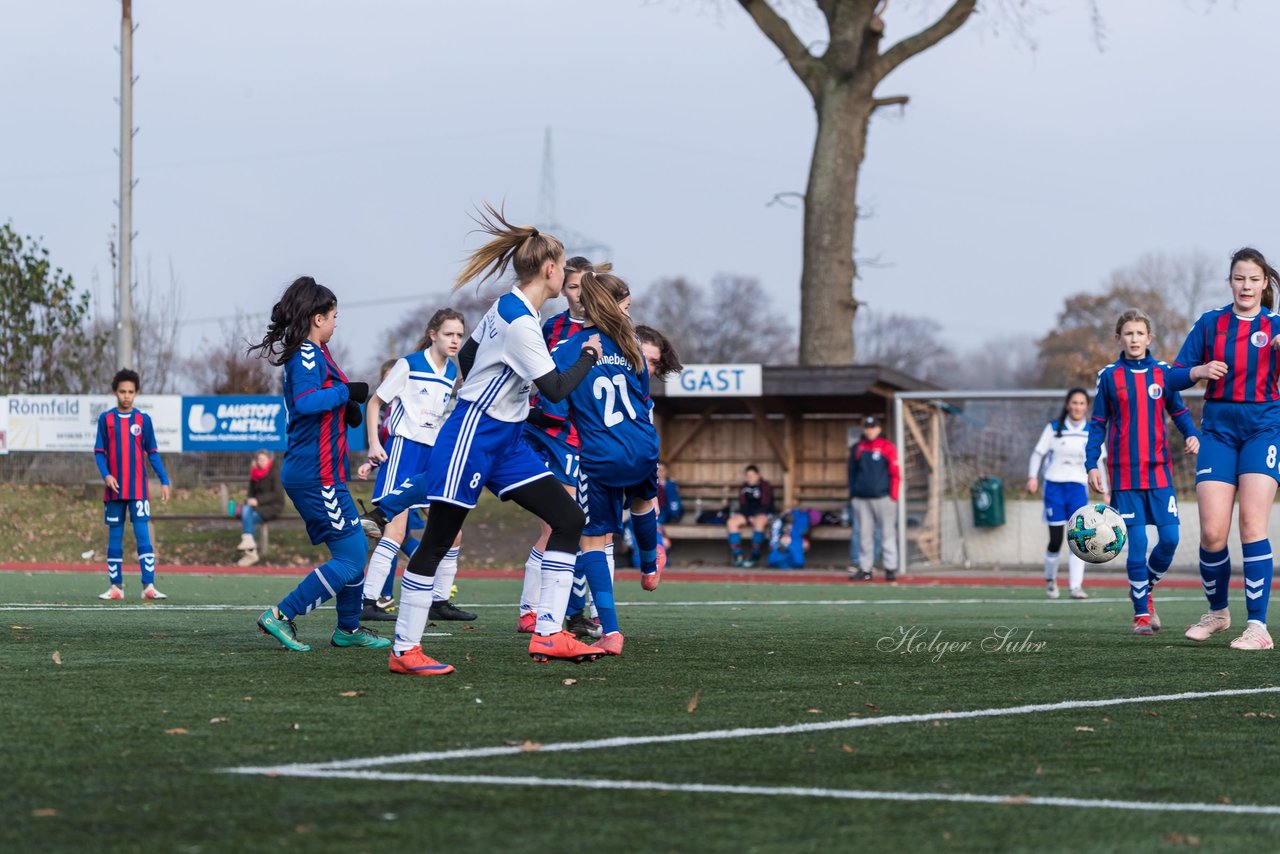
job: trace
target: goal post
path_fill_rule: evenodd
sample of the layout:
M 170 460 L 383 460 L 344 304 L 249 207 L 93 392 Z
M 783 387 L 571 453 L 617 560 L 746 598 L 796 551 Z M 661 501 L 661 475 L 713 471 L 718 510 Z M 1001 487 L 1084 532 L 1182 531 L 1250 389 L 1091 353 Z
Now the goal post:
M 1060 413 L 1068 389 L 1036 389 L 1032 390 L 946 390 L 898 392 L 893 401 L 894 431 L 900 460 L 901 480 L 897 507 L 899 564 L 902 571 L 941 566 L 1039 566 L 1043 559 L 1047 533 L 1043 520 L 1041 497 L 1025 494 L 1028 459 L 1045 425 Z M 1194 514 L 1194 458 L 1183 453 L 1182 437 L 1167 419 L 1175 490 L 1190 512 L 1183 517 L 1182 542 L 1174 565 L 1193 564 L 1199 522 L 1186 517 Z M 970 492 L 980 479 L 999 478 L 1005 518 L 997 527 L 976 527 Z M 1182 393 L 1198 425 L 1200 420 L 1202 389 L 1194 388 Z

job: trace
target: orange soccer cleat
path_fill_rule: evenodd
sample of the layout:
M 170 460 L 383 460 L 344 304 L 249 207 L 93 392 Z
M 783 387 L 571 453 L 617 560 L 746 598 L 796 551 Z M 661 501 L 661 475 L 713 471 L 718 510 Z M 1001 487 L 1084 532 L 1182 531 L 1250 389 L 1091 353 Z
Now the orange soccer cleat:
M 517 624 L 517 633 L 533 633 L 535 629 L 537 617 L 536 612 L 532 611 L 520 613 Z
M 424 654 L 421 646 L 416 646 L 399 654 L 392 651 L 389 657 L 389 670 L 393 673 L 415 676 L 435 676 L 453 673 L 455 669 L 452 665 L 442 663 Z
M 601 640 L 597 641 L 593 646 L 598 649 L 602 650 L 610 655 L 620 656 L 622 652 L 624 641 L 624 637 L 621 632 L 614 632 L 604 636 Z
M 554 659 L 579 663 L 591 662 L 606 654 L 606 650 L 584 644 L 570 632 L 563 630 L 551 635 L 535 635 L 531 638 L 528 650 L 531 657 L 537 662 L 544 663 Z
M 653 591 L 657 589 L 660 583 L 663 571 L 667 562 L 667 555 L 666 550 L 660 542 L 657 546 L 656 569 L 653 573 L 643 574 L 641 580 L 642 588 L 647 591 Z

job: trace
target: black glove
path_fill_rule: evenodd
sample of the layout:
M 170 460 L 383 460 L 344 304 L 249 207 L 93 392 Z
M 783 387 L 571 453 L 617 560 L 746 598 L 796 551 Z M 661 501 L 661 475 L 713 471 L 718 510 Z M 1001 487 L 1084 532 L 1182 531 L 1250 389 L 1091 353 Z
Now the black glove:
M 363 421 L 363 413 L 359 404 L 353 400 L 349 400 L 345 405 L 344 420 L 348 427 L 353 428 L 359 427 Z
M 349 392 L 349 400 L 359 403 L 364 403 L 368 400 L 369 394 L 369 384 L 362 382 L 347 382 L 345 384 Z

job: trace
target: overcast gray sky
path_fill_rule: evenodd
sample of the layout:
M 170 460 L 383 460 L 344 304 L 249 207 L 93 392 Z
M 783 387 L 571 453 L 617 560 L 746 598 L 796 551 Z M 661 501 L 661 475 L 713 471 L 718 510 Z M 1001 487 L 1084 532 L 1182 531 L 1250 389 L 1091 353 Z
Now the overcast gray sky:
M 533 221 L 538 213 L 544 131 L 553 128 L 557 219 L 611 248 L 618 270 L 640 291 L 660 277 L 683 275 L 705 284 L 717 271 L 758 276 L 789 318 L 798 316 L 801 212 L 766 204 L 776 193 L 804 189 L 814 128 L 812 104 L 777 52 L 735 3 L 694 0 L 474 0 L 451 2 L 288 0 L 135 1 L 135 142 L 135 258 L 166 286 L 170 260 L 183 287 L 188 352 L 218 327 L 201 321 L 244 310 L 266 312 L 285 283 L 306 272 L 332 287 L 344 304 L 338 338 L 362 362 L 407 303 L 356 309 L 351 302 L 443 292 L 476 241 L 467 212 L 484 199 L 503 203 L 516 221 Z M 1243 243 L 1280 255 L 1276 33 L 1280 31 L 1280 3 L 1258 1 L 1102 0 L 1106 48 L 1099 52 L 1085 2 L 1062 1 L 1030 25 L 1035 49 L 990 15 L 970 21 L 961 32 L 900 68 L 878 92 L 911 96 L 906 112 L 874 121 L 859 201 L 874 215 L 860 226 L 857 252 L 886 266 L 864 269 L 857 295 L 875 310 L 917 313 L 939 320 L 949 342 L 963 349 L 1007 334 L 1040 335 L 1052 328 L 1063 293 L 1098 288 L 1106 274 L 1150 251 L 1204 250 L 1223 259 Z M 119 4 L 113 0 L 0 1 L 0 116 L 0 219 L 42 239 L 57 263 L 109 301 L 108 234 L 115 221 Z M 911 34 L 946 3 L 890 3 L 887 40 Z M 785 8 L 806 39 L 821 39 L 820 17 L 799 0 Z

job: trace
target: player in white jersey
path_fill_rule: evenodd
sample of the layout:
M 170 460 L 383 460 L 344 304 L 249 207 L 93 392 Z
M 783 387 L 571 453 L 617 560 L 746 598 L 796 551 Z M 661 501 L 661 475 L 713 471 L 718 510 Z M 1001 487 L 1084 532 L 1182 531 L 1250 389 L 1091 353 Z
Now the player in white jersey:
M 458 277 L 455 289 L 476 278 L 483 280 L 514 268 L 518 283 L 495 302 L 460 351 L 459 360 L 465 380 L 458 394 L 459 402 L 440 433 L 426 473 L 380 499 L 365 521 L 375 528 L 385 527 L 386 520 L 425 497 L 432 505 L 423 539 L 405 571 L 390 671 L 410 675 L 436 675 L 454 670 L 422 653 L 421 645 L 437 569 L 485 486 L 504 500 L 512 500 L 548 523 L 553 529 L 543 556 L 538 618 L 528 653 L 536 660 L 592 661 L 603 653 L 562 630 L 584 514 L 522 437 L 533 385 L 550 402 L 562 401 L 587 374 L 601 354 L 599 336 L 591 336 L 583 345 L 581 357 L 565 371 L 558 371 L 548 351 L 537 318 L 544 302 L 561 294 L 565 273 L 565 254 L 561 241 L 532 227 L 511 225 L 498 210 L 489 206 L 477 222 L 493 239 L 476 251 Z
M 379 468 L 373 494 L 375 501 L 427 469 L 433 445 L 455 403 L 454 390 L 459 373 L 454 360 L 465 336 L 465 318 L 452 308 L 445 308 L 434 313 L 414 351 L 396 361 L 369 402 L 370 412 L 379 412 L 384 402 L 391 406 L 384 425 L 389 434 L 386 449 L 380 440 L 378 418 L 368 418 L 368 460 Z M 409 513 L 415 508 L 428 506 L 423 501 L 391 518 L 372 554 L 365 579 L 362 620 L 395 620 L 396 616 L 381 609 L 376 604 L 406 534 Z M 476 614 L 456 608 L 448 599 L 457 570 L 460 535 L 439 566 L 429 620 L 475 620 Z
M 1044 520 L 1049 526 L 1049 540 L 1044 559 L 1044 574 L 1047 596 L 1055 600 L 1059 595 L 1057 580 L 1066 525 L 1073 513 L 1088 502 L 1088 478 L 1084 463 L 1088 433 L 1089 395 L 1083 388 L 1073 388 L 1067 393 L 1062 411 L 1058 417 L 1046 425 L 1030 457 L 1026 490 L 1032 494 L 1037 493 L 1042 466 L 1044 470 Z M 1083 589 L 1084 561 L 1069 551 L 1068 560 L 1070 596 L 1075 599 L 1088 599 Z

